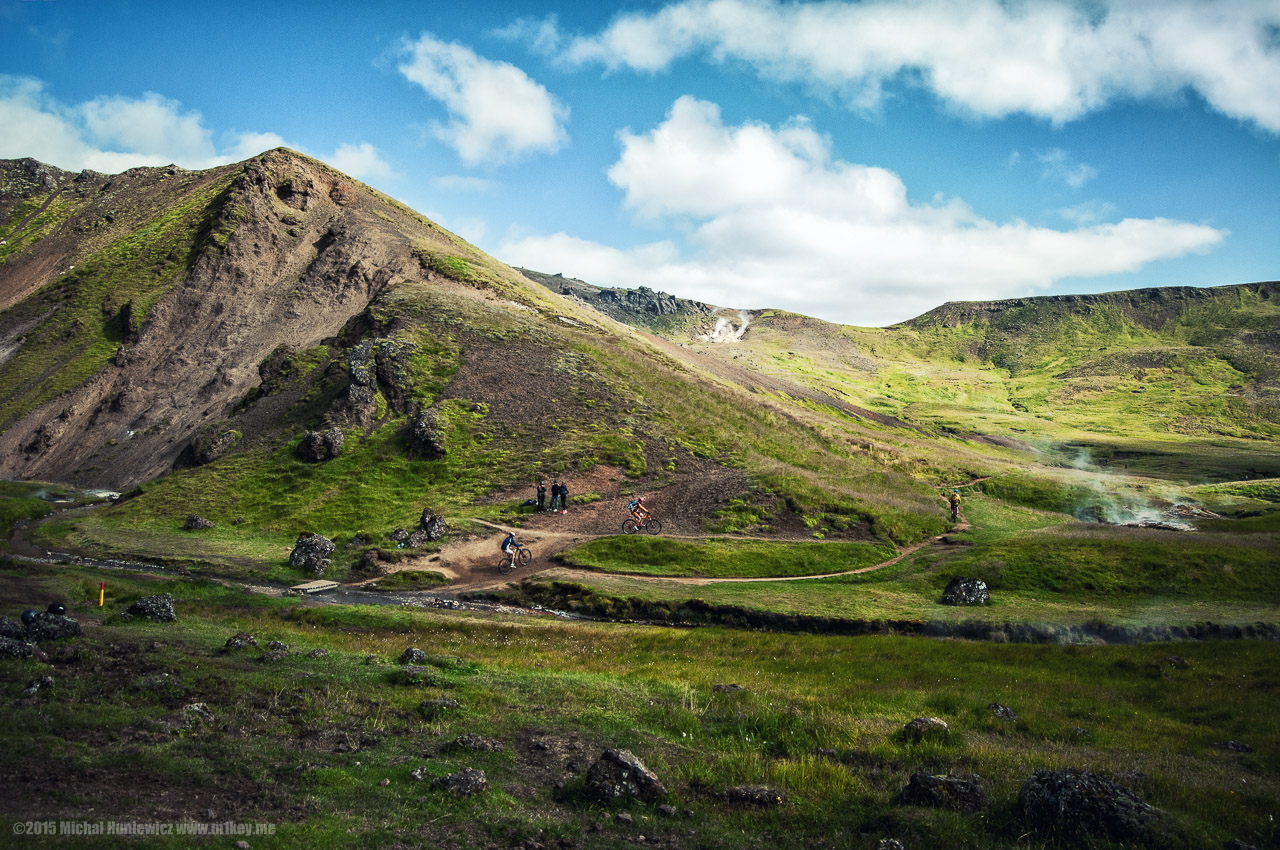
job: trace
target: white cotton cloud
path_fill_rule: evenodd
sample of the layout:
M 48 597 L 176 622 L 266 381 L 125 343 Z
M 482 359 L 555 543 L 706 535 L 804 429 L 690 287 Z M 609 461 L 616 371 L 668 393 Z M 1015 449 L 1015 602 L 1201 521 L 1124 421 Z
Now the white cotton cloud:
M 374 146 L 365 142 L 358 144 L 341 144 L 327 161 L 331 166 L 344 173 L 362 180 L 371 180 L 388 179 L 398 176 L 391 166 L 383 160 L 380 154 Z
M 938 198 L 927 204 L 911 203 L 901 178 L 886 169 L 834 160 L 826 139 L 801 119 L 776 128 L 761 124 L 724 125 L 717 106 L 685 96 L 675 103 L 664 122 L 647 134 L 623 133 L 621 156 L 608 175 L 623 192 L 626 206 L 653 220 L 679 221 L 688 227 L 688 257 L 667 241 L 621 251 L 562 234 L 508 238 L 498 251 L 506 262 L 544 271 L 558 271 L 605 286 L 651 286 L 731 308 L 782 308 L 850 324 L 881 325 L 904 320 L 947 301 L 1015 297 L 1044 289 L 1060 279 L 1132 272 L 1153 261 L 1210 249 L 1227 235 L 1213 227 L 1159 218 L 1087 223 L 1070 230 L 988 221 L 959 199 Z
M 714 62 L 739 61 L 753 66 L 762 77 L 806 84 L 844 98 L 852 108 L 876 108 L 889 86 L 920 84 L 954 109 L 986 118 L 1022 113 L 1062 123 L 1123 99 L 1168 98 L 1187 88 L 1196 92 L 1216 111 L 1280 133 L 1280 5 L 1271 0 L 1131 0 L 1004 2 L 997 0 L 833 0 L 787 4 L 778 0 L 683 0 L 655 11 L 622 14 L 600 33 L 568 39 L 543 35 L 543 43 L 568 42 L 561 57 L 570 64 L 599 64 L 610 70 L 661 71 L 683 56 L 700 55 Z
M 89 169 L 112 174 L 135 167 L 175 164 L 188 169 L 203 169 L 243 161 L 273 148 L 287 146 L 306 152 L 305 148 L 288 144 L 280 135 L 270 132 L 215 132 L 205 126 L 201 114 L 157 93 L 146 93 L 141 97 L 103 96 L 75 105 L 63 104 L 49 94 L 38 79 L 0 75 L 0 158 L 31 157 L 67 170 Z M 332 155 L 320 157 L 341 171 L 366 180 L 397 176 L 371 144 L 341 144 Z
M 481 57 L 462 45 L 442 42 L 424 33 L 417 41 L 404 45 L 402 53 L 407 59 L 397 67 L 404 76 L 446 107 L 449 114 L 448 123 L 434 123 L 432 130 L 436 137 L 454 149 L 466 164 L 507 164 L 531 153 L 549 153 L 560 149 L 568 140 L 563 126 L 569 115 L 569 109 L 539 84 L 514 65 Z

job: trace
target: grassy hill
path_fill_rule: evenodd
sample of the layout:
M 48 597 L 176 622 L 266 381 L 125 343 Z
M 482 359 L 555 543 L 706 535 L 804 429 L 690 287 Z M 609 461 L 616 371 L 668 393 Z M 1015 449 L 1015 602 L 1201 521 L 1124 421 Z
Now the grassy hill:
M 8 819 L 268 822 L 250 846 L 664 847 L 839 846 L 1058 847 L 1020 813 L 1019 788 L 1038 769 L 1084 766 L 1128 786 L 1162 811 L 1143 847 L 1274 846 L 1280 731 L 1269 710 L 1278 689 L 1275 641 L 1220 639 L 1271 635 L 1280 619 L 1280 453 L 1276 447 L 1280 317 L 1277 283 L 948 305 L 891 329 L 852 328 L 775 310 L 739 310 L 509 268 L 409 209 L 316 161 L 282 148 L 222 169 L 68 174 L 30 160 L 0 162 L 0 476 L 0 559 L 0 616 L 51 600 L 69 605 L 86 634 L 0 664 L 0 688 L 18 720 L 0 733 Z M 599 805 L 585 797 L 585 771 L 606 747 L 630 748 L 660 774 L 675 814 L 654 804 Z M 281 595 L 281 587 L 314 577 L 287 563 L 300 532 L 322 533 L 338 545 L 325 577 L 366 587 L 325 603 Z M 899 792 L 916 773 L 980 775 L 991 805 L 973 814 L 904 801 Z M 120 616 L 130 601 L 161 591 L 176 597 L 180 621 L 163 626 Z M 498 575 L 496 541 L 510 529 L 536 548 L 532 572 Z M 664 523 L 662 536 L 617 534 L 628 499 L 642 494 Z M 431 780 L 467 767 L 484 769 L 491 790 L 467 799 L 432 789 Z M 525 513 L 536 479 L 572 484 L 567 514 Z M 955 577 L 982 578 L 992 599 L 978 608 L 940 604 Z M 425 509 L 448 518 L 443 539 L 400 546 L 389 532 L 416 529 Z M 927 714 L 952 724 L 938 740 L 911 742 L 902 725 Z M 428 653 L 417 672 L 392 663 L 411 645 Z M 226 639 L 242 629 L 257 635 L 258 649 L 228 650 Z M 948 522 L 943 491 L 963 493 L 961 522 Z M 488 605 L 492 600 L 569 610 L 575 617 Z M 113 846 L 108 838 L 59 836 L 59 846 Z M 181 837 L 128 842 L 186 847 Z M 99 488 L 127 491 L 105 504 Z

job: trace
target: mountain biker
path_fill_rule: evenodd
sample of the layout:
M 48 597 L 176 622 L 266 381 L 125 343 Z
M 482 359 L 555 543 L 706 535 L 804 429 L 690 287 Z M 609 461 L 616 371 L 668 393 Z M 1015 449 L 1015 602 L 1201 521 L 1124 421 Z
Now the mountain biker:
M 958 521 L 961 498 L 958 489 L 953 489 L 948 499 L 951 512 L 951 521 L 956 522 Z
M 504 555 L 510 556 L 514 558 L 514 548 L 520 545 L 516 540 L 513 532 L 509 532 L 500 544 L 500 548 Z
M 638 497 L 627 504 L 633 519 L 640 525 L 646 523 L 650 517 L 650 512 L 644 505 L 644 497 Z

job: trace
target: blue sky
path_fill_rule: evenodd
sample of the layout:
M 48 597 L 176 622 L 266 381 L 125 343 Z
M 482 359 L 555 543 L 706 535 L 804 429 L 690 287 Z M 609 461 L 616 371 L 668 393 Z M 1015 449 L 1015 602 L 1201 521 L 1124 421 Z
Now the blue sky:
M 142 164 L 210 168 L 283 144 L 315 156 L 397 198 L 505 262 L 610 286 L 646 286 L 728 307 L 782 308 L 849 324 L 880 325 L 910 318 L 944 302 L 1173 285 L 1218 285 L 1280 278 L 1280 0 L 1143 0 L 1072 2 L 971 0 L 879 0 L 797 3 L 770 0 L 684 0 L 581 5 L 528 2 L 222 2 L 218 4 L 98 0 L 0 0 L 0 158 L 33 157 L 69 170 L 119 171 Z

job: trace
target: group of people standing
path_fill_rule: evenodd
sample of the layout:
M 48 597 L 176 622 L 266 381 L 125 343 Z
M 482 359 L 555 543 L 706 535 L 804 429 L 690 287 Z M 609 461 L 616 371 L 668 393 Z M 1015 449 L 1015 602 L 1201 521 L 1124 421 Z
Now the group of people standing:
M 569 489 L 567 483 L 562 483 L 559 479 L 555 479 L 550 489 L 550 507 L 546 507 L 547 489 L 545 481 L 540 479 L 536 486 L 536 494 L 537 512 L 549 511 L 554 512 L 558 511 L 563 514 L 567 512 Z

